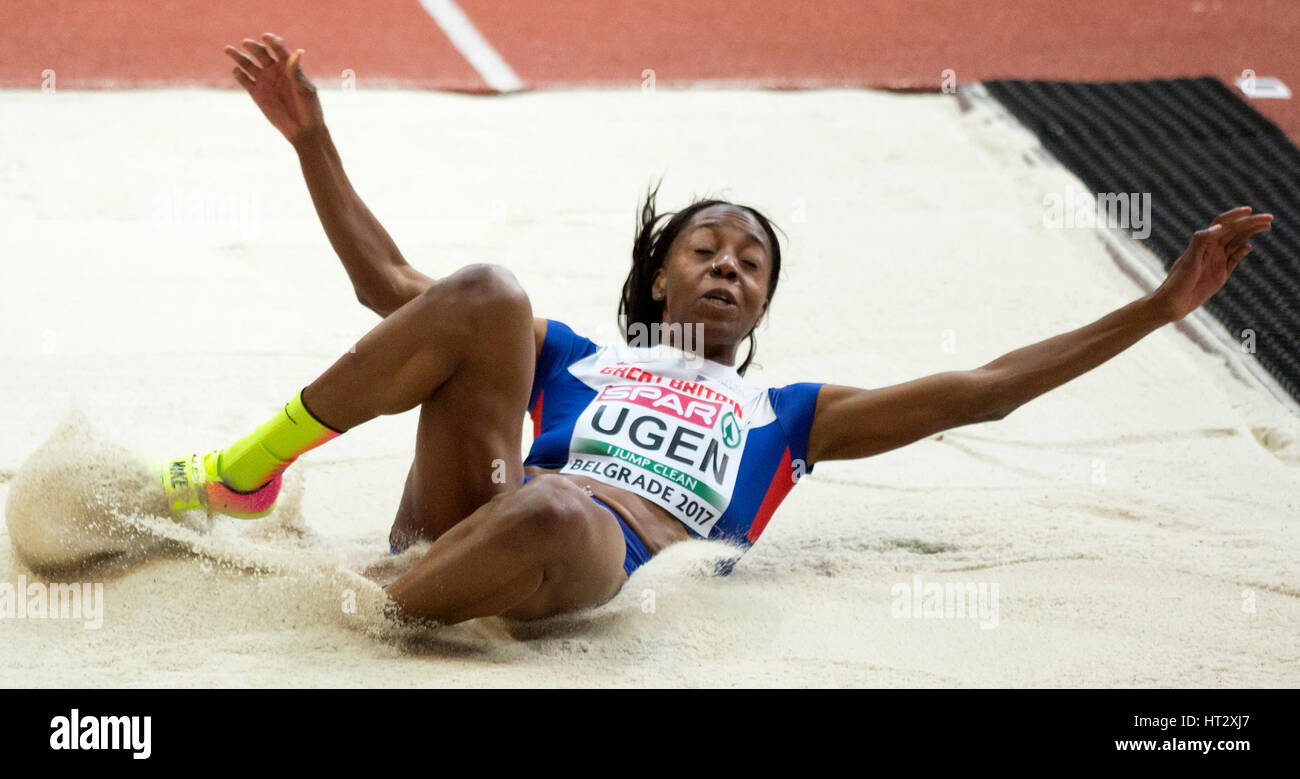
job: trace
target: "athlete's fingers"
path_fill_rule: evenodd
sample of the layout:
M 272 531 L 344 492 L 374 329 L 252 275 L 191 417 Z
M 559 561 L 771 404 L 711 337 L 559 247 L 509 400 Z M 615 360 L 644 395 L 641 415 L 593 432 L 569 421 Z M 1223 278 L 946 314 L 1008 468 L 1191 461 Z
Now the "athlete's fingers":
M 255 72 L 260 69 L 256 63 L 240 50 L 232 46 L 226 46 L 223 51 L 229 56 L 242 68 L 250 73 Z
M 1271 213 L 1265 213 L 1256 215 L 1250 218 L 1250 231 L 1252 235 L 1262 231 L 1270 229 L 1274 218 Z
M 290 57 L 290 53 L 285 46 L 283 39 L 276 35 L 270 32 L 262 34 L 262 40 L 271 50 L 278 62 L 282 62 L 287 61 Z
M 256 81 L 240 68 L 236 67 L 232 71 L 235 78 L 245 89 L 251 91 Z
M 1229 222 L 1243 215 L 1249 214 L 1251 210 L 1251 206 L 1240 206 L 1223 212 L 1214 218 L 1212 224 Z
M 1197 253 L 1204 251 L 1205 247 L 1209 245 L 1211 241 L 1218 240 L 1224 229 L 1222 224 L 1216 223 L 1207 228 L 1197 231 L 1193 234 L 1193 240 L 1190 248 L 1194 248 Z
M 1227 264 L 1227 272 L 1231 274 L 1241 259 L 1248 255 L 1253 248 L 1251 244 L 1245 244 L 1232 254 L 1229 258 Z
M 291 56 L 287 65 L 288 70 L 302 83 L 307 86 L 311 86 L 301 66 L 301 59 L 305 52 L 303 49 L 297 49 Z
M 1235 217 L 1220 223 L 1222 230 L 1219 237 L 1221 244 L 1225 246 L 1230 245 L 1237 241 L 1239 241 L 1248 228 L 1248 222 L 1254 218 L 1242 215 Z
M 1261 214 L 1244 219 L 1233 225 L 1233 232 L 1225 239 L 1225 250 L 1230 254 L 1234 252 L 1253 236 L 1263 231 L 1271 229 L 1272 214 Z
M 1240 220 L 1247 217 L 1249 213 L 1248 207 L 1240 207 L 1229 211 L 1222 213 L 1213 220 L 1212 225 L 1218 225 L 1221 231 L 1218 237 L 1222 240 L 1230 237 Z
M 1217 237 L 1219 245 L 1224 248 L 1225 251 L 1229 251 L 1228 247 L 1233 246 L 1236 242 L 1240 241 L 1243 230 L 1239 219 L 1221 225 L 1222 229 Z
M 252 54 L 263 67 L 269 67 L 276 63 L 267 47 L 263 44 L 251 39 L 245 38 L 242 43 L 245 50 Z

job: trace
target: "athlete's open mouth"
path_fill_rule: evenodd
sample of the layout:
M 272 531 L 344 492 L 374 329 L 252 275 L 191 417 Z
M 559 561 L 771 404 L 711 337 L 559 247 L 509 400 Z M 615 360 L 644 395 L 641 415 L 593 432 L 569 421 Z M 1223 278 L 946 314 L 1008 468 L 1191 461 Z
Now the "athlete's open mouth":
M 714 306 L 733 308 L 737 306 L 736 298 L 729 290 L 718 288 L 705 293 L 701 299 Z

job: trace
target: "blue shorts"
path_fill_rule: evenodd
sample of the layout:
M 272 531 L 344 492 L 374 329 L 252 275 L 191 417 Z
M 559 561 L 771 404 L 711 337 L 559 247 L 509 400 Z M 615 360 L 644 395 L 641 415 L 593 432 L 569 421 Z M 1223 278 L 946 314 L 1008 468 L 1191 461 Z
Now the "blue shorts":
M 592 500 L 610 513 L 618 523 L 625 539 L 626 551 L 623 567 L 628 577 L 638 568 L 650 560 L 651 555 L 641 540 L 626 523 L 617 512 L 601 501 L 593 496 Z M 390 545 L 390 554 L 397 554 L 401 551 Z M 531 480 L 533 476 L 524 476 L 524 484 Z

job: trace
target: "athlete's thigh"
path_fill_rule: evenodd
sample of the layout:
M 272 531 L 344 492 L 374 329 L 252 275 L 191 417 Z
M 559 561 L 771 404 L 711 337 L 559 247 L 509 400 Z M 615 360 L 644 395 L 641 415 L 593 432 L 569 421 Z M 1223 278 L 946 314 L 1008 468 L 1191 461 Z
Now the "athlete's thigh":
M 421 407 L 414 456 L 390 539 L 400 549 L 419 539 L 434 540 L 497 494 L 518 488 L 524 479 L 521 455 L 523 420 L 531 388 L 536 353 L 530 318 L 516 323 L 498 323 L 477 342 L 474 352 Z
M 625 571 L 626 543 L 620 524 L 608 510 L 588 499 L 580 510 L 579 521 L 564 524 L 566 534 L 560 552 L 548 560 L 543 584 L 535 595 L 502 615 L 513 619 L 535 619 L 600 605 L 612 599 L 628 579 Z

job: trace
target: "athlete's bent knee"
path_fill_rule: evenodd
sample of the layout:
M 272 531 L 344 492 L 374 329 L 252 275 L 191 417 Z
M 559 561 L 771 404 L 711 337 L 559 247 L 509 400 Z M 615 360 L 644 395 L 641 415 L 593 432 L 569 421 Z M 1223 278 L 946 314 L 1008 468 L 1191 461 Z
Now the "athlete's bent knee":
M 566 548 L 588 531 L 585 511 L 588 499 L 585 493 L 574 483 L 560 476 L 550 475 L 537 477 L 525 487 L 511 493 L 516 502 L 515 509 L 508 514 L 515 532 L 543 550 L 559 551 Z
M 507 318 L 512 314 L 519 314 L 531 321 L 531 306 L 527 294 L 512 272 L 503 266 L 490 264 L 477 264 L 464 267 L 438 284 L 438 305 L 454 304 L 466 315 L 490 314 L 494 319 Z

